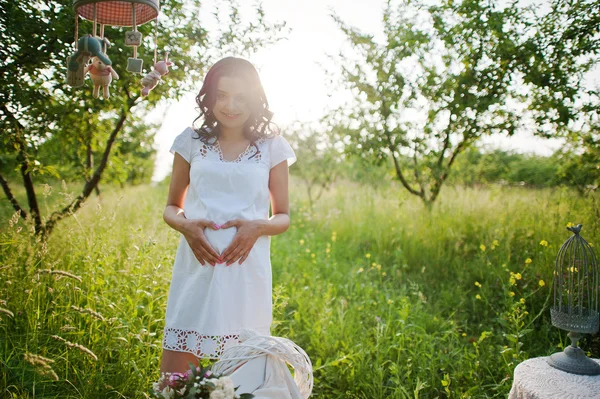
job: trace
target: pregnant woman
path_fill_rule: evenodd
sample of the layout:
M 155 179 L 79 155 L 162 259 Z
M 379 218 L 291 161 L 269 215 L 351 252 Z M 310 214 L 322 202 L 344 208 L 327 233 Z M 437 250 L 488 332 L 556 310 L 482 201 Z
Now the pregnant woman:
M 185 372 L 189 367 L 188 362 L 197 364 L 200 358 L 218 359 L 228 346 L 240 344 L 239 333 L 244 329 L 252 329 L 269 336 L 272 319 L 272 277 L 270 257 L 270 237 L 285 232 L 289 226 L 288 166 L 296 161 L 295 153 L 271 122 L 272 115 L 258 73 L 252 64 L 240 58 L 228 57 L 217 62 L 209 70 L 196 100 L 199 107 L 202 124 L 199 128 L 188 127 L 176 137 L 170 150 L 174 155 L 173 168 L 164 220 L 171 227 L 181 233 L 173 267 L 166 312 L 161 373 Z M 269 218 L 269 204 L 273 214 Z

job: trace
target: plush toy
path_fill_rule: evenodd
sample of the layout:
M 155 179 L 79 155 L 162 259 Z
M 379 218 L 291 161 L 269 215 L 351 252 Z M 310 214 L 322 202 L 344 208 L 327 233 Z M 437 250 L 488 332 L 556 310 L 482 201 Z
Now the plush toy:
M 151 90 L 156 86 L 161 77 L 169 73 L 168 67 L 174 64 L 168 60 L 168 53 L 167 53 L 164 60 L 157 62 L 154 66 L 154 70 L 147 74 L 142 80 L 142 84 L 143 88 L 141 93 L 143 97 L 148 95 Z
M 105 38 L 99 38 L 89 35 L 83 35 L 78 41 L 77 51 L 68 57 L 67 62 L 67 83 L 73 87 L 79 87 L 83 85 L 86 72 L 85 69 L 89 62 L 90 58 L 94 56 L 99 58 L 105 65 L 112 65 L 111 61 L 106 54 L 106 49 L 110 46 L 110 42 Z
M 103 88 L 103 97 L 106 99 L 110 97 L 109 90 L 109 86 L 112 81 L 112 78 L 119 79 L 118 75 L 110 65 L 106 65 L 99 57 L 93 57 L 91 64 L 85 67 L 85 74 L 89 73 L 94 86 L 93 93 L 93 98 L 98 98 L 100 86 Z
M 83 35 L 78 41 L 77 51 L 69 57 L 69 70 L 76 71 L 79 67 L 83 58 L 93 56 L 98 57 L 105 65 L 112 65 L 111 61 L 105 53 L 106 49 L 110 46 L 110 42 L 105 38 L 100 39 L 89 35 Z M 88 62 L 83 62 L 84 66 Z

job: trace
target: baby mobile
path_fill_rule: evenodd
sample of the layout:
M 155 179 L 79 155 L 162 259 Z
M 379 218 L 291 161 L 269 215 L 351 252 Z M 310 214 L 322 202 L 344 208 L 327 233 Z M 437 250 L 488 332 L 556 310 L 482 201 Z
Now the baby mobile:
M 125 32 L 125 45 L 133 47 L 133 56 L 128 58 L 127 71 L 134 73 L 142 73 L 143 60 L 137 58 L 137 48 L 142 42 L 142 36 L 137 27 L 155 19 L 154 52 L 154 70 L 147 74 L 142 80 L 142 96 L 147 96 L 161 78 L 169 72 L 167 68 L 173 64 L 168 59 L 168 52 L 163 60 L 157 62 L 157 36 L 158 30 L 159 0 L 73 0 L 73 6 L 75 13 L 75 41 L 76 51 L 67 58 L 67 84 L 73 87 L 79 87 L 84 85 L 85 76 L 89 74 L 94 86 L 93 97 L 98 98 L 101 87 L 104 99 L 110 98 L 109 86 L 113 79 L 119 78 L 107 53 L 110 43 L 104 36 L 104 26 L 132 27 L 132 31 Z M 86 34 L 79 38 L 79 16 L 93 22 L 93 29 L 92 34 Z M 99 35 L 97 28 L 100 24 Z

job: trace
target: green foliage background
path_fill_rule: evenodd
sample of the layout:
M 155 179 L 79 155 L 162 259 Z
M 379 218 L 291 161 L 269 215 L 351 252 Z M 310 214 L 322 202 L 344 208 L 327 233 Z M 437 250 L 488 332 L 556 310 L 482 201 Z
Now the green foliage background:
M 514 366 L 530 357 L 550 355 L 565 344 L 566 335 L 550 325 L 548 307 L 554 258 L 560 245 L 571 234 L 564 228 L 568 222 L 584 224 L 583 236 L 591 243 L 598 243 L 600 204 L 597 195 L 582 197 L 567 189 L 533 189 L 505 186 L 485 188 L 448 188 L 430 214 L 415 196 L 410 196 L 395 183 L 380 189 L 341 180 L 310 209 L 301 184 L 295 177 L 291 183 L 291 228 L 272 240 L 272 259 L 274 278 L 274 335 L 288 337 L 305 349 L 313 362 L 315 382 L 314 398 L 505 398 L 511 385 Z M 13 314 L 0 313 L 0 392 L 11 398 L 43 398 L 140 398 L 158 377 L 162 335 L 170 275 L 179 236 L 161 220 L 168 186 L 166 181 L 161 185 L 106 189 L 102 199 L 92 198 L 78 214 L 58 226 L 47 245 L 33 242 L 28 233 L 32 226 L 16 218 L 4 217 L 0 232 L 0 306 Z M 25 353 L 39 354 L 55 362 L 50 364 L 60 380 L 55 381 L 24 360 Z M 73 186 L 52 186 L 43 198 L 44 206 L 55 206 L 71 194 Z M 600 356 L 599 343 L 587 337 L 581 344 L 594 357 Z M 55 335 L 88 349 L 98 358 L 56 339 Z M 66 271 L 82 279 L 44 273 L 46 269 Z M 4 205 L 3 217 L 12 211 Z

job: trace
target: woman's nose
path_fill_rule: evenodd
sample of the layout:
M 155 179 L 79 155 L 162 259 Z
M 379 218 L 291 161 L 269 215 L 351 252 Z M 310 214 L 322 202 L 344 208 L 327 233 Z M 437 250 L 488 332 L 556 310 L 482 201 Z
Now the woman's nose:
M 239 107 L 237 101 L 234 99 L 230 98 L 227 102 L 226 105 L 226 109 L 227 111 L 231 111 L 231 113 L 234 113 L 238 111 Z

